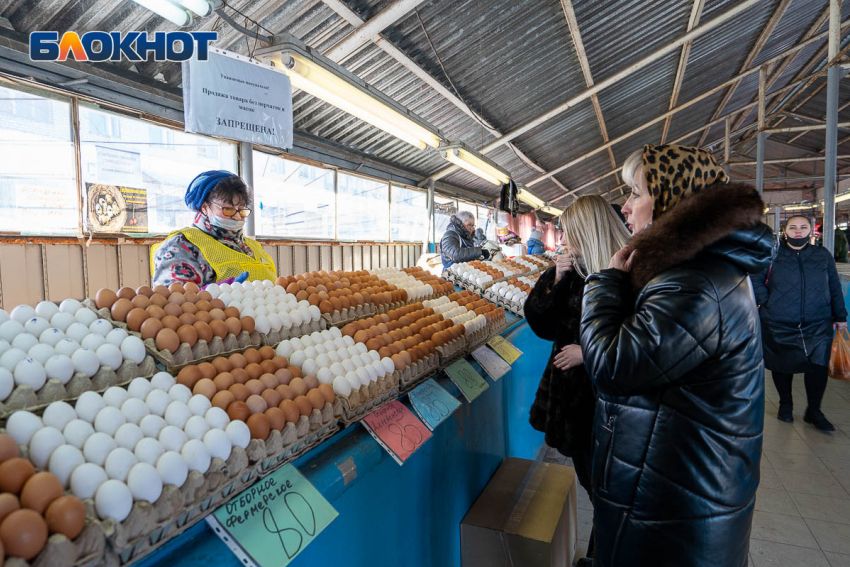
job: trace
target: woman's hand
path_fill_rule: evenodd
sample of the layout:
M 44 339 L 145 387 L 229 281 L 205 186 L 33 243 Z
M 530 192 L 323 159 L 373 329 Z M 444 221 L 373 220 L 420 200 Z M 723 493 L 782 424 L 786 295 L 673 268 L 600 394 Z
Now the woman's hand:
M 555 357 L 553 361 L 553 365 L 560 370 L 565 370 L 583 364 L 583 357 L 580 345 L 573 344 L 563 347 L 559 353 Z
M 842 331 L 847 329 L 847 322 L 834 322 L 833 325 L 834 330 L 842 330 Z
M 573 258 L 567 254 L 563 254 L 555 256 L 556 275 L 555 273 L 555 283 L 558 283 L 563 278 L 565 274 L 573 269 Z
M 634 251 L 629 252 L 628 248 L 624 247 L 615 253 L 611 259 L 608 268 L 611 269 L 615 269 L 626 272 L 630 272 L 635 255 Z

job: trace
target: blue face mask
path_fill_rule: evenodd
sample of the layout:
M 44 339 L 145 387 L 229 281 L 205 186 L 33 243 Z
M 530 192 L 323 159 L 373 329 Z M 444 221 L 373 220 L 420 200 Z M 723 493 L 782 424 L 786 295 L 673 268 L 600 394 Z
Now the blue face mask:
M 241 231 L 244 229 L 245 221 L 243 220 L 238 220 L 223 218 L 221 218 L 215 215 L 211 215 L 210 220 L 211 224 L 218 227 L 226 230 L 235 231 Z

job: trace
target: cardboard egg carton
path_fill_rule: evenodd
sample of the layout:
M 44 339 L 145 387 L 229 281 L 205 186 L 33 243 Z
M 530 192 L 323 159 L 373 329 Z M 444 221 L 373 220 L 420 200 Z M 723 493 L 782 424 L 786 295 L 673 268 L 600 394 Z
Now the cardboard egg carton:
M 466 342 L 467 342 L 466 351 L 470 352 L 486 342 L 491 337 L 489 325 L 484 325 L 483 327 L 474 332 L 465 334 Z
M 282 329 L 279 331 L 271 331 L 266 334 L 260 334 L 261 340 L 261 346 L 270 346 L 275 347 L 282 341 L 312 333 L 318 331 L 324 330 L 328 328 L 328 322 L 323 318 L 316 321 L 306 322 L 299 326 L 286 329 Z
M 101 392 L 112 386 L 124 386 L 137 377 L 149 378 L 157 372 L 155 360 L 148 354 L 140 365 L 131 360 L 125 359 L 117 370 L 107 366 L 101 366 L 94 376 L 90 377 L 80 372 L 75 373 L 67 383 L 63 385 L 59 380 L 54 379 L 48 380 L 42 388 L 36 393 L 30 385 L 17 385 L 7 399 L 0 403 L 0 423 L 4 423 L 7 417 L 16 411 L 24 410 L 39 414 L 51 403 L 57 401 L 74 401 L 83 393 L 89 391 Z
M 440 366 L 440 359 L 439 354 L 435 352 L 409 365 L 399 376 L 400 382 L 400 392 L 404 392 L 408 391 L 430 376 L 436 373 Z
M 441 365 L 444 366 L 463 355 L 466 351 L 467 343 L 466 335 L 464 334 L 459 337 L 448 342 L 436 348 L 436 350 L 439 355 Z
M 365 303 L 348 309 L 344 308 L 340 310 L 335 310 L 331 313 L 322 314 L 322 318 L 328 327 L 334 326 L 341 327 L 355 320 L 372 316 L 377 313 L 376 306 Z
M 399 376 L 397 371 L 378 378 L 378 380 L 351 392 L 350 396 L 337 396 L 341 402 L 343 411 L 340 422 L 347 426 L 358 421 L 382 405 L 397 398 L 399 391 Z
M 61 534 L 54 534 L 50 535 L 45 546 L 37 556 L 28 561 L 18 557 L 6 557 L 3 567 L 94 567 L 103 561 L 105 549 L 105 540 L 103 532 L 97 521 L 87 517 L 83 530 L 76 538 L 72 540 Z

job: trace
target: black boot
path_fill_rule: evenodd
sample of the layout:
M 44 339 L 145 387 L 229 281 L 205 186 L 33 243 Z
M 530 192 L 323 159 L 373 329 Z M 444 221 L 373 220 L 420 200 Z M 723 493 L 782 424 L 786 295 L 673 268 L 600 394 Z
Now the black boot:
M 580 558 L 576 563 L 576 567 L 592 567 L 593 563 L 593 559 L 591 558 Z
M 793 406 L 789 404 L 780 404 L 779 407 L 777 417 L 780 421 L 788 423 L 793 423 L 794 420 L 792 410 Z
M 812 425 L 819 430 L 825 432 L 831 432 L 835 431 L 834 425 L 830 422 L 827 419 L 821 411 L 809 408 L 808 407 L 804 415 L 804 421 Z

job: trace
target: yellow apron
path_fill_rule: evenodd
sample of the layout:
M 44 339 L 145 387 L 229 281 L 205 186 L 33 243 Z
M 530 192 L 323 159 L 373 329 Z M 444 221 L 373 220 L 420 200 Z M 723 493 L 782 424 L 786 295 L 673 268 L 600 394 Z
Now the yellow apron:
M 198 247 L 205 259 L 209 262 L 216 274 L 216 281 L 221 281 L 232 277 L 236 277 L 245 272 L 249 273 L 248 280 L 270 280 L 274 281 L 277 276 L 275 264 L 271 256 L 265 252 L 258 241 L 245 237 L 244 241 L 254 254 L 254 258 L 230 248 L 221 243 L 198 228 L 191 227 L 175 231 L 168 235 L 167 240 L 179 234 L 183 234 L 189 242 Z M 155 273 L 155 254 L 163 242 L 151 246 L 150 256 L 151 274 Z

